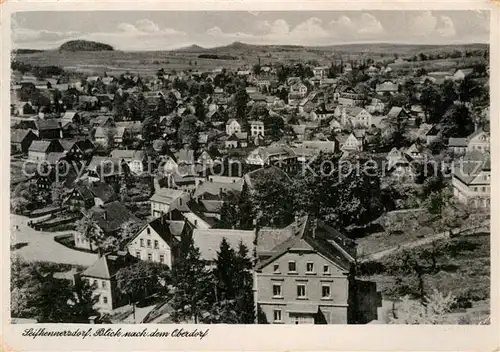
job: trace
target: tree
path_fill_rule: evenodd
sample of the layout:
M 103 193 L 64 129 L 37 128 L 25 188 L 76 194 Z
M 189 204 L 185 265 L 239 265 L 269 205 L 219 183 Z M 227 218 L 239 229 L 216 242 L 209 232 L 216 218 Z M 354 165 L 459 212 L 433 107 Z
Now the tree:
M 178 130 L 178 137 L 182 144 L 189 144 L 191 148 L 196 149 L 198 141 L 199 129 L 199 122 L 196 117 L 192 115 L 188 115 L 181 120 L 180 126 Z
M 138 263 L 119 269 L 116 275 L 117 286 L 120 293 L 128 297 L 129 299 L 129 304 L 134 303 L 138 300 L 147 298 L 151 293 L 166 293 L 166 287 L 170 280 L 170 272 L 168 266 L 160 263 L 145 261 L 138 261 Z
M 267 116 L 264 121 L 264 125 L 268 130 L 267 135 L 271 137 L 274 141 L 278 141 L 279 140 L 283 137 L 284 133 L 285 125 L 283 119 L 279 116 L 273 115 L 271 116 Z
M 236 118 L 244 120 L 246 120 L 246 112 L 247 106 L 249 99 L 248 93 L 246 91 L 244 86 L 239 86 L 236 90 L 235 94 L 234 94 L 231 102 L 235 109 L 236 114 Z
M 286 226 L 292 221 L 294 216 L 293 195 L 289 187 L 289 184 L 274 178 L 264 180 L 257 180 L 254 191 L 250 195 L 251 212 L 254 218 L 256 219 L 259 226 Z
M 71 307 L 70 322 L 75 323 L 88 323 L 89 317 L 99 314 L 93 307 L 99 301 L 99 296 L 94 294 L 94 287 L 90 285 L 88 281 L 79 279 L 81 280 L 75 280 L 74 293 L 73 297 L 69 301 L 68 303 Z
M 253 69 L 252 69 L 254 74 L 257 75 L 259 75 L 261 72 L 261 65 L 259 64 L 255 64 L 254 66 L 253 64 Z
M 453 104 L 454 102 L 458 97 L 458 96 L 454 82 L 450 80 L 448 80 L 443 83 L 442 88 L 442 92 L 441 94 L 443 98 L 443 102 L 446 107 L 447 107 Z
M 459 104 L 461 105 L 454 105 L 449 108 L 444 115 L 442 119 L 442 124 L 443 128 L 442 132 L 444 136 L 449 137 L 466 137 L 471 134 L 474 130 L 474 122 L 472 116 L 469 109 L 465 105 Z
M 172 112 L 176 109 L 177 105 L 177 99 L 175 95 L 171 92 L 170 92 L 166 95 L 165 99 L 165 103 L 166 113 L 168 114 Z
M 240 243 L 237 252 L 230 247 L 225 238 L 223 238 L 217 255 L 216 266 L 213 272 L 216 288 L 215 296 L 217 300 L 210 311 L 209 323 L 231 323 L 248 324 L 254 322 L 254 310 L 251 269 L 252 263 L 248 256 L 248 248 L 242 243 Z
M 122 243 L 127 241 L 139 231 L 143 225 L 142 223 L 129 220 L 121 225 L 119 230 L 118 237 Z
M 236 295 L 236 289 L 237 289 L 235 281 L 238 273 L 235 265 L 236 263 L 236 256 L 234 250 L 229 245 L 225 237 L 221 242 L 219 250 L 217 253 L 217 258 L 215 261 L 216 267 L 214 270 L 214 274 L 217 284 L 216 301 L 234 299 Z
M 214 294 L 211 276 L 205 267 L 205 263 L 200 258 L 200 254 L 199 249 L 195 247 L 192 237 L 192 229 L 182 232 L 179 250 L 179 259 L 173 267 L 172 272 L 172 285 L 173 289 L 171 293 L 172 297 L 169 302 L 174 311 L 172 317 L 174 321 L 179 322 L 194 319 L 194 323 L 198 323 L 200 319 L 212 306 Z
M 482 94 L 482 89 L 477 82 L 473 79 L 467 76 L 460 82 L 458 89 L 458 93 L 459 99 L 463 102 L 469 102 L 474 99 L 478 97 Z
M 241 215 L 239 207 L 237 205 L 224 201 L 221 207 L 220 214 L 220 220 L 218 223 L 218 227 L 224 229 L 239 228 L 240 224 L 239 225 Z
M 426 120 L 428 122 L 430 118 L 431 112 L 432 111 L 434 106 L 439 103 L 440 99 L 439 94 L 435 87 L 431 85 L 426 85 L 428 86 L 425 86 L 421 93 L 420 102 L 424 111 Z
M 95 221 L 89 216 L 84 215 L 81 219 L 77 221 L 76 226 L 76 231 L 81 234 L 89 241 L 90 245 L 90 250 L 93 251 L 93 245 L 97 246 L 99 257 L 103 254 L 100 246 L 104 238 L 102 234 Z
M 201 96 L 200 95 L 196 95 L 194 98 L 194 106 L 196 113 L 195 113 L 198 120 L 201 121 L 205 121 L 206 113 L 205 109 L 205 105 Z
M 449 314 L 456 302 L 456 298 L 450 292 L 447 296 L 435 289 L 429 296 L 426 296 L 423 303 L 411 300 L 408 296 L 403 297 L 394 317 L 390 320 L 390 324 L 455 324 L 458 322 Z
M 61 182 L 55 182 L 52 186 L 51 191 L 51 195 L 52 203 L 56 205 L 61 209 L 62 209 L 62 205 L 64 200 L 65 191 L 64 184 Z
M 92 296 L 92 291 L 88 284 L 78 283 L 73 287 L 70 280 L 54 278 L 54 274 L 62 269 L 51 263 L 37 262 L 27 263 L 15 257 L 12 261 L 11 290 L 12 301 L 11 308 L 12 316 L 26 318 L 34 318 L 41 323 L 76 323 L 88 321 L 88 317 L 96 313 L 91 306 L 96 302 Z

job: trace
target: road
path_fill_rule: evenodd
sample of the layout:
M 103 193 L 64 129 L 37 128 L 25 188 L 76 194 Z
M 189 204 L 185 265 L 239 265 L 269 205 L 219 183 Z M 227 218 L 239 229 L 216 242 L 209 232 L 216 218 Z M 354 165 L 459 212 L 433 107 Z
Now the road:
M 11 214 L 11 245 L 19 243 L 25 243 L 28 244 L 12 252 L 27 261 L 43 261 L 60 263 L 83 266 L 87 267 L 93 264 L 97 258 L 97 254 L 88 253 L 70 249 L 56 242 L 53 237 L 60 235 L 71 233 L 71 231 L 55 232 L 49 232 L 37 231 L 31 228 L 27 225 L 28 221 L 33 219 L 22 216 Z M 15 226 L 19 227 L 18 231 Z
M 384 250 L 368 255 L 359 260 L 360 262 L 373 261 L 377 261 L 389 255 L 402 251 L 402 250 L 415 248 L 420 246 L 432 243 L 434 241 L 447 238 L 449 237 L 449 232 L 447 231 L 423 238 Z M 459 231 L 459 235 L 460 234 L 473 230 L 473 233 L 488 232 L 490 231 L 486 223 L 481 226 L 476 226 L 468 228 L 464 228 Z

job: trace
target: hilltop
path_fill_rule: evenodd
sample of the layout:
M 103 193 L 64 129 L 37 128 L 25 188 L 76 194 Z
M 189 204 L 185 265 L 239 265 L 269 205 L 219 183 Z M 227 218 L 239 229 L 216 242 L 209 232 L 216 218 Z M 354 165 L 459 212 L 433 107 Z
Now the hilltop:
M 59 51 L 68 51 L 72 52 L 85 51 L 114 51 L 113 47 L 107 44 L 92 41 L 80 40 L 74 40 L 66 42 L 59 47 Z
M 173 51 L 178 52 L 199 52 L 207 50 L 203 47 L 195 44 L 192 44 L 192 45 L 184 47 L 179 48 Z

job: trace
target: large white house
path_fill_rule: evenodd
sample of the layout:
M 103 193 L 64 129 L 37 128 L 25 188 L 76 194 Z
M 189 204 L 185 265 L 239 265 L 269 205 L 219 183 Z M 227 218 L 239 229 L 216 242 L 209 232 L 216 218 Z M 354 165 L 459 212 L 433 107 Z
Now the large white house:
M 460 202 L 466 205 L 472 206 L 476 208 L 484 208 L 490 206 L 491 190 L 490 186 L 491 180 L 491 170 L 490 157 L 489 153 L 481 153 L 478 149 L 468 153 L 459 161 L 454 164 L 452 175 L 453 192 L 456 199 Z
M 128 242 L 127 247 L 129 253 L 139 259 L 161 263 L 167 265 L 171 268 L 175 255 L 176 246 L 179 242 L 170 229 L 170 223 L 167 218 L 167 214 L 153 220 L 140 229 Z

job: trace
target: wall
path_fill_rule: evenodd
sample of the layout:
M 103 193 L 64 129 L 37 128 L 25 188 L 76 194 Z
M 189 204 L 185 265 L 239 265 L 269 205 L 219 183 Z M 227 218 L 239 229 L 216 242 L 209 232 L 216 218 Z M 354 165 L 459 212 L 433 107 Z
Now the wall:
M 152 261 L 165 264 L 172 268 L 172 262 L 171 249 L 167 243 L 161 238 L 161 236 L 148 225 L 147 227 L 142 230 L 139 234 L 133 241 L 129 243 L 127 247 L 130 254 L 137 257 L 142 260 L 148 260 L 148 254 L 152 254 Z M 155 241 L 158 241 L 158 248 L 155 248 Z M 148 239 L 150 242 L 152 246 L 148 247 Z M 159 259 L 163 254 L 163 262 Z M 141 238 L 143 241 L 143 246 L 141 246 Z M 149 228 L 149 234 L 147 233 Z
M 263 268 L 262 272 L 256 273 L 255 283 L 257 292 L 257 300 L 268 321 L 273 322 L 273 310 L 281 307 L 284 323 L 291 322 L 287 311 L 287 304 L 303 304 L 323 310 L 332 311 L 332 318 L 326 322 L 331 323 L 345 323 L 347 319 L 347 310 L 349 290 L 348 285 L 348 278 L 345 271 L 322 256 L 314 252 L 302 253 L 288 252 Z M 306 298 L 297 298 L 297 284 L 306 284 Z M 273 297 L 273 284 L 281 284 L 281 291 L 282 297 Z M 322 298 L 322 285 L 328 285 L 330 289 L 330 298 Z M 288 261 L 296 261 L 296 273 L 288 273 Z M 312 262 L 314 266 L 314 272 L 310 273 L 306 272 L 307 262 Z M 280 273 L 274 273 L 274 264 L 279 264 Z M 329 274 L 323 272 L 323 265 L 328 265 Z

